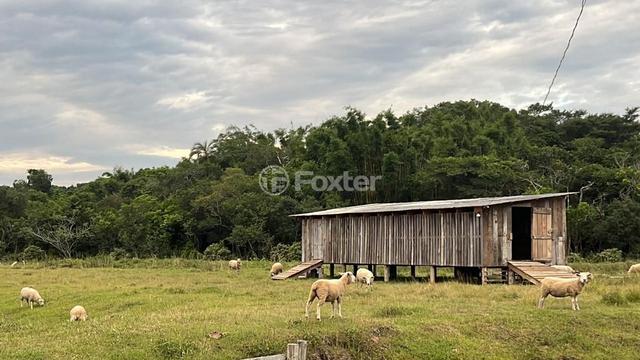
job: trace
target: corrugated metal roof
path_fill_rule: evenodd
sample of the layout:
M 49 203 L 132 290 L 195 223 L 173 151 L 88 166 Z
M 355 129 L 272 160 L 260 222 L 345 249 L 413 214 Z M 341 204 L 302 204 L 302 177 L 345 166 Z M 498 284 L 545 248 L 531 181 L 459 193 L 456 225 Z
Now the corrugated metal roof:
M 526 195 L 499 197 L 447 200 L 392 203 L 378 203 L 338 208 L 306 213 L 290 215 L 296 217 L 325 216 L 347 214 L 378 213 L 381 212 L 395 212 L 423 210 L 451 209 L 456 208 L 479 207 L 510 203 L 523 202 L 547 198 L 559 197 L 577 193 L 573 192 L 565 192 L 563 193 L 555 193 L 532 195 Z

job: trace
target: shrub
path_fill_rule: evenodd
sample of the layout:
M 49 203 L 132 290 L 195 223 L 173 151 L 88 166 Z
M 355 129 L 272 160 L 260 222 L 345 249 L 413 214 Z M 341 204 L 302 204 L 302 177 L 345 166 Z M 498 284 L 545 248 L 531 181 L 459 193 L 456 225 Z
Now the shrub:
M 271 261 L 297 261 L 301 259 L 302 253 L 301 247 L 301 243 L 297 242 L 290 245 L 279 243 L 271 249 L 270 256 Z
M 581 255 L 578 253 L 571 252 L 567 257 L 567 262 L 571 263 L 584 262 L 585 262 L 585 258 Z
M 599 262 L 619 262 L 623 260 L 622 251 L 616 248 L 612 248 L 610 249 L 606 249 L 592 256 L 592 261 Z
M 39 247 L 35 245 L 31 245 L 27 247 L 26 247 L 21 254 L 20 258 L 23 260 L 28 261 L 34 261 L 43 260 L 45 257 L 45 251 L 43 250 Z
M 117 247 L 110 252 L 109 256 L 114 259 L 117 260 L 123 259 L 130 258 L 130 254 L 125 250 L 121 248 L 117 248 Z
M 640 291 L 637 291 L 633 290 L 626 293 L 626 300 L 631 303 L 639 303 L 640 301 Z
M 221 243 L 213 243 L 206 248 L 204 252 L 205 258 L 211 260 L 225 260 L 230 258 L 231 252 Z

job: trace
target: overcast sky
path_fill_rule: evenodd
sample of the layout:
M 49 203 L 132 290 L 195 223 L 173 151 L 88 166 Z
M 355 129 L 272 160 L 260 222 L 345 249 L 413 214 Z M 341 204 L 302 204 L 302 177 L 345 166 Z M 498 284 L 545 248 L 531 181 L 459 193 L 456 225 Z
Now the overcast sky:
M 136 168 L 175 164 L 194 142 L 213 138 L 227 126 L 252 124 L 264 130 L 318 123 L 332 115 L 341 114 L 347 104 L 373 115 L 391 107 L 396 113 L 449 100 L 487 99 L 517 108 L 541 102 L 579 10 L 580 0 L 564 1 L 329 1 L 154 1 L 142 0 L 110 1 L 0 1 L 0 184 L 11 184 L 16 178 L 25 178 L 26 168 L 44 168 L 54 176 L 54 184 L 65 185 L 87 181 L 116 166 Z M 640 105 L 640 1 L 588 1 L 578 29 L 549 100 L 559 107 L 600 112 L 622 113 L 626 107 Z

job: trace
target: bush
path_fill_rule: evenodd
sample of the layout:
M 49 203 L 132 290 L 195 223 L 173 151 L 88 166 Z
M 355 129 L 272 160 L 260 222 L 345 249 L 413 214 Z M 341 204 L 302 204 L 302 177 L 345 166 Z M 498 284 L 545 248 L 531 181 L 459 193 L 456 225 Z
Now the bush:
M 578 253 L 571 252 L 567 257 L 567 262 L 570 263 L 585 262 L 585 258 L 581 255 Z
M 117 248 L 116 246 L 109 254 L 109 256 L 115 260 L 119 260 L 123 259 L 130 258 L 130 254 L 125 250 L 121 248 Z
M 225 260 L 230 258 L 231 252 L 221 243 L 214 243 L 205 248 L 204 254 L 205 258 L 211 260 Z
M 302 258 L 301 251 L 301 243 L 297 242 L 290 245 L 280 243 L 273 247 L 270 253 L 270 259 L 273 261 L 298 261 Z
M 22 255 L 21 253 L 20 258 L 21 260 L 30 261 L 34 261 L 43 260 L 45 257 L 45 252 L 39 247 L 35 245 L 28 245 L 23 251 L 22 249 Z
M 622 251 L 616 248 L 612 248 L 610 249 L 606 249 L 592 256 L 591 260 L 595 262 L 619 262 L 623 260 Z

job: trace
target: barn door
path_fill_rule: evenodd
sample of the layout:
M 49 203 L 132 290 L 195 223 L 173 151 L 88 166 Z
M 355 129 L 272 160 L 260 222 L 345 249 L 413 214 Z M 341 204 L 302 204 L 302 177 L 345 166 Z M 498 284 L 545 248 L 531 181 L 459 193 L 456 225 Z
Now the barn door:
M 553 244 L 552 235 L 552 212 L 550 208 L 533 208 L 532 223 L 531 233 L 532 241 L 532 260 L 537 261 L 552 261 L 552 248 Z

